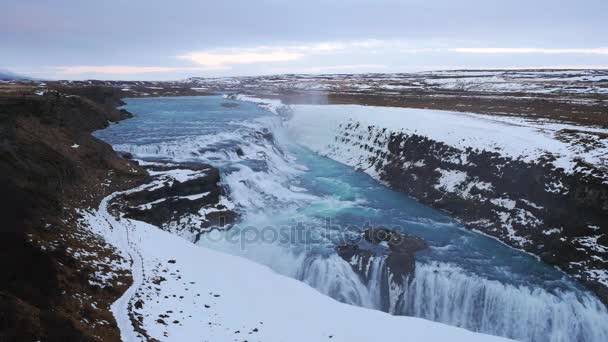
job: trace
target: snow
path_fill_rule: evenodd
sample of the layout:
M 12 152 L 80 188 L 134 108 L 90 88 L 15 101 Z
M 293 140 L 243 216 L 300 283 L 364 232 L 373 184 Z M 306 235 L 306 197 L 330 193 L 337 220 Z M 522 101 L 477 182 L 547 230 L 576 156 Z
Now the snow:
M 581 245 L 584 246 L 588 249 L 594 251 L 598 253 L 608 253 L 608 247 L 606 247 L 598 243 L 598 239 L 603 236 L 601 235 L 597 235 L 595 236 L 578 237 L 573 240 Z
M 453 192 L 457 191 L 457 187 L 467 179 L 467 173 L 465 172 L 454 170 L 449 170 L 436 169 L 442 174 L 436 187 L 436 188 L 444 190 L 448 192 Z
M 204 192 L 206 193 L 197 194 L 186 196 L 180 196 L 177 198 L 182 199 L 195 200 L 200 199 L 209 195 L 211 193 L 209 192 Z
M 425 91 L 432 92 L 448 90 L 462 91 L 464 96 L 469 92 L 482 93 L 486 96 L 503 92 L 509 92 L 507 96 L 521 98 L 525 95 L 536 97 L 550 97 L 554 100 L 566 102 L 591 102 L 595 100 L 591 97 L 581 98 L 583 96 L 608 95 L 608 70 L 571 70 L 549 71 L 512 70 L 472 71 L 463 70 L 461 71 L 446 71 L 388 74 L 369 74 L 351 75 L 341 74 L 319 75 L 283 75 L 213 79 L 192 78 L 186 81 L 188 85 L 213 89 L 239 91 L 246 89 L 269 92 L 295 91 L 324 91 L 398 94 L 405 91 Z
M 270 99 L 264 98 L 264 99 L 257 97 L 239 94 L 234 97 L 237 100 L 256 103 L 259 106 L 266 109 L 275 114 L 278 114 L 277 109 L 281 107 L 281 101 L 277 99 Z
M 124 341 L 139 341 L 143 339 L 133 328 L 128 314 L 141 315 L 144 328 L 151 337 L 163 341 L 186 341 L 190 340 L 225 341 L 242 340 L 267 341 L 387 341 L 506 341 L 506 339 L 477 333 L 417 318 L 390 315 L 382 312 L 343 304 L 321 294 L 303 283 L 277 274 L 266 267 L 236 256 L 225 254 L 194 245 L 183 239 L 145 223 L 124 218 L 117 219 L 108 212 L 108 204 L 115 194 L 104 199 L 97 211 L 85 213 L 85 219 L 92 231 L 102 236 L 132 262 L 133 284 L 128 290 L 112 307 Z M 142 299 L 143 306 L 138 310 L 132 303 Z
M 490 201 L 494 204 L 505 208 L 509 210 L 513 210 L 516 206 L 516 202 L 513 200 L 505 198 L 498 198 L 496 199 L 491 199 Z
M 559 234 L 563 231 L 562 230 L 558 228 L 551 228 L 553 229 L 546 230 L 542 233 L 546 235 Z
M 174 180 L 181 183 L 198 178 L 203 177 L 207 174 L 203 171 L 200 171 L 184 169 L 171 169 L 173 170 L 161 171 L 156 171 L 150 170 L 148 171 L 151 176 L 160 176 L 172 178 Z
M 489 191 L 490 191 L 493 189 L 493 185 L 491 183 L 479 181 L 474 184 L 474 186 L 480 190 Z
M 544 207 L 537 205 L 537 204 L 525 199 L 521 198 L 520 199 L 521 201 L 534 208 L 538 210 L 540 210 L 544 209 Z
M 166 201 L 166 198 L 162 198 L 148 203 L 143 204 L 137 207 L 138 209 L 143 210 L 150 210 L 155 205 L 163 202 Z
M 596 280 L 605 286 L 608 287 L 608 270 L 604 269 L 591 269 L 586 271 L 586 272 L 590 277 L 591 278 Z

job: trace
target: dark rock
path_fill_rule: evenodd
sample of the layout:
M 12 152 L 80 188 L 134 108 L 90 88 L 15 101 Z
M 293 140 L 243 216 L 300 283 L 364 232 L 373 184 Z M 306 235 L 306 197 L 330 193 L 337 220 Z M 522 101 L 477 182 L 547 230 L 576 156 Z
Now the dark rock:
M 336 247 L 337 254 L 348 263 L 364 284 L 368 284 L 372 277 L 378 281 L 380 296 L 380 310 L 388 311 L 395 305 L 391 304 L 392 299 L 400 303 L 404 300 L 404 289 L 415 277 L 415 252 L 428 248 L 427 244 L 420 238 L 384 228 L 370 228 L 361 233 L 363 239 L 361 241 L 343 244 Z M 402 288 L 396 292 L 395 285 Z
M 165 280 L 167 279 L 161 276 L 159 277 L 155 277 L 152 281 L 152 283 L 156 285 L 160 285 L 163 281 L 167 281 Z
M 133 154 L 129 152 L 119 151 L 117 151 L 118 155 L 122 157 L 122 158 L 129 159 L 133 159 Z
M 341 258 L 350 263 L 352 268 L 361 278 L 366 283 L 369 279 L 370 275 L 369 262 L 374 258 L 384 258 L 386 270 L 398 284 L 402 285 L 405 279 L 412 280 L 415 273 L 415 253 L 428 247 L 425 241 L 417 237 L 384 228 L 370 228 L 362 232 L 363 240 L 375 246 L 386 243 L 386 250 L 371 248 L 364 243 L 353 243 L 343 244 L 336 247 L 336 252 Z
M 159 161 L 157 165 L 147 166 L 150 171 L 188 170 L 201 172 L 201 176 L 184 182 L 174 181 L 150 191 L 146 190 L 135 192 L 122 196 L 120 200 L 124 205 L 120 210 L 126 213 L 127 217 L 146 222 L 164 228 L 172 224 L 174 228 L 179 225 L 175 223 L 183 219 L 188 221 L 193 217 L 198 217 L 202 219 L 185 225 L 182 229 L 186 229 L 197 238 L 211 226 L 223 227 L 234 222 L 237 217 L 236 213 L 220 204 L 220 196 L 225 195 L 225 190 L 220 183 L 220 173 L 218 169 L 210 165 L 202 163 L 168 163 Z M 201 217 L 199 212 L 202 208 L 216 208 L 205 217 Z M 203 194 L 207 194 L 199 198 L 187 198 L 187 196 Z M 158 201 L 146 208 L 141 206 Z
M 363 232 L 364 239 L 373 244 L 378 244 L 382 242 L 387 242 L 388 245 L 391 252 L 396 253 L 401 253 L 405 254 L 412 253 L 428 248 L 428 246 L 424 240 L 420 238 L 384 228 L 376 228 L 374 229 L 368 229 Z
M 241 105 L 238 103 L 225 102 L 221 103 L 221 106 L 227 108 L 233 108 L 238 107 Z

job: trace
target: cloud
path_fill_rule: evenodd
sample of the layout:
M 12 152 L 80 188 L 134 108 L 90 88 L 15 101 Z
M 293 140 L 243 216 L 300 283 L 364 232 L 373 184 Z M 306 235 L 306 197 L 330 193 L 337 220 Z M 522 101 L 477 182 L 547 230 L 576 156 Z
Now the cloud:
M 608 54 L 608 48 L 452 48 L 447 51 L 462 53 L 483 54 L 603 54 Z
M 221 67 L 217 66 L 212 68 L 174 67 L 148 66 L 111 65 L 95 66 L 80 65 L 78 66 L 66 66 L 52 67 L 55 69 L 61 74 L 69 75 L 93 73 L 98 74 L 134 74 L 157 73 L 175 72 L 184 71 L 200 71 L 215 70 L 228 69 L 225 67 Z
M 462 68 L 506 68 L 541 64 L 543 54 L 552 56 L 551 63 L 560 64 L 572 64 L 571 58 L 582 59 L 581 64 L 593 64 L 583 59 L 608 55 L 608 48 L 548 48 L 502 47 L 457 47 L 461 46 L 471 46 L 473 42 L 444 42 L 440 41 L 426 42 L 418 41 L 361 39 L 356 40 L 309 42 L 297 42 L 269 45 L 222 47 L 197 51 L 189 51 L 177 56 L 173 55 L 174 60 L 168 66 L 156 65 L 151 66 L 131 65 L 72 65 L 43 68 L 42 74 L 47 74 L 55 78 L 90 78 L 109 79 L 113 78 L 154 79 L 191 75 L 221 76 L 234 75 L 250 75 L 284 73 L 335 73 L 398 72 L 443 69 L 452 69 L 456 66 L 444 66 L 445 59 L 456 54 L 464 54 L 458 64 L 463 64 Z M 474 55 L 518 56 L 518 62 L 507 66 L 503 60 L 500 64 L 493 64 L 489 60 L 487 65 L 474 60 L 468 66 L 467 59 L 475 59 Z
M 259 52 L 236 51 L 231 53 L 201 52 L 195 52 L 180 56 L 177 58 L 188 60 L 197 64 L 200 65 L 212 67 L 218 67 L 237 64 L 247 64 L 265 62 L 282 62 L 295 60 L 302 57 L 304 55 L 298 53 L 282 51 Z
M 270 46 L 265 45 L 247 48 L 222 48 L 210 50 L 194 51 L 178 56 L 177 58 L 190 61 L 198 65 L 213 67 L 240 64 L 287 62 L 297 60 L 307 56 L 329 54 L 345 51 L 362 50 L 377 47 L 387 46 L 389 42 L 380 40 L 361 40 L 359 41 L 334 41 L 311 43 Z
M 408 54 L 431 53 L 447 51 L 445 49 L 437 48 L 411 48 L 410 47 L 399 50 L 401 53 Z

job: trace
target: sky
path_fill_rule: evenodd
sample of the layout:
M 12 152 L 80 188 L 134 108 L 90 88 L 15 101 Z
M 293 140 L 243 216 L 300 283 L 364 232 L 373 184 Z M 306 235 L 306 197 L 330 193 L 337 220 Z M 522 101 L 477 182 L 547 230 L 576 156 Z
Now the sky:
M 262 75 L 292 73 L 338 73 L 405 72 L 453 69 L 504 68 L 608 68 L 608 1 L 602 0 L 261 0 L 111 0 L 97 1 L 75 0 L 1 0 L 0 5 L 0 68 L 37 78 L 60 79 L 173 80 L 194 76 L 211 77 Z

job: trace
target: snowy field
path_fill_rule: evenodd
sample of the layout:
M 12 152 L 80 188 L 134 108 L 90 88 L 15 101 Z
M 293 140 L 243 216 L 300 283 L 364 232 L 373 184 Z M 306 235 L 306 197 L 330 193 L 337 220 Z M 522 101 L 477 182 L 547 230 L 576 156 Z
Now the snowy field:
M 608 95 L 608 70 L 504 70 L 464 71 L 441 71 L 410 73 L 382 74 L 342 74 L 320 75 L 282 75 L 247 77 L 215 78 L 191 78 L 183 83 L 195 85 L 197 89 L 247 90 L 258 91 L 263 90 L 279 92 L 284 91 L 324 91 L 370 93 L 378 94 L 417 90 L 434 91 L 459 91 L 485 93 L 525 93 L 537 95 Z

